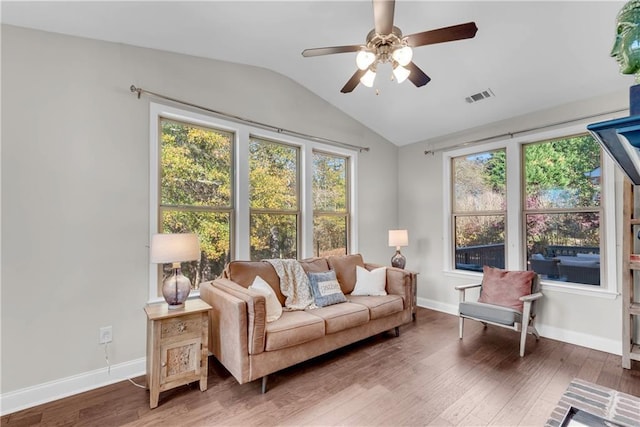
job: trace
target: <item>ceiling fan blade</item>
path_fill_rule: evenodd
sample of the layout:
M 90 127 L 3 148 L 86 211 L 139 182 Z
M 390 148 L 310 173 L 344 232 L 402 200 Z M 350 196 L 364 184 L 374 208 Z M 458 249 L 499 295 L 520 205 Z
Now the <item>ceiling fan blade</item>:
M 304 57 L 309 57 L 325 55 L 333 54 L 342 53 L 356 52 L 363 47 L 359 45 L 351 45 L 349 46 L 339 46 L 331 47 L 315 48 L 307 49 L 303 50 L 302 55 Z
M 475 22 L 468 22 L 468 23 L 456 25 L 428 31 L 413 34 L 406 37 L 408 45 L 412 47 L 415 47 L 440 43 L 464 39 L 470 38 L 474 37 L 478 29 Z
M 395 0 L 373 0 L 374 24 L 375 32 L 379 34 L 386 35 L 391 34 L 393 29 Z
M 366 73 L 366 70 L 362 70 L 358 69 L 349 80 L 341 90 L 342 93 L 349 93 L 353 91 L 360 82 L 360 78 Z
M 411 72 L 407 78 L 417 87 L 423 86 L 429 82 L 432 79 L 424 73 L 415 63 L 411 62 L 404 68 L 408 68 Z

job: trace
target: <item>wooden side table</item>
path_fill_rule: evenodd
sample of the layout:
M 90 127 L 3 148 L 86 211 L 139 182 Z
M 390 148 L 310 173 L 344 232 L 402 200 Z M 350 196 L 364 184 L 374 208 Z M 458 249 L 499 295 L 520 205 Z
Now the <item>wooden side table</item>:
M 199 380 L 200 391 L 205 391 L 207 387 L 208 361 L 208 313 L 212 307 L 201 299 L 186 300 L 184 308 L 169 310 L 167 303 L 152 304 L 145 307 L 147 318 L 147 384 L 150 391 L 150 407 L 154 408 L 158 406 L 160 392 Z

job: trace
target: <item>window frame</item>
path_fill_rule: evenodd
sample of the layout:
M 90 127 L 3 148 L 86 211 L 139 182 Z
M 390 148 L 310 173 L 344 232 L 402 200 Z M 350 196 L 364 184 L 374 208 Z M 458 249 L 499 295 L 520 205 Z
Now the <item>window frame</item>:
M 508 216 L 507 204 L 506 202 L 503 210 L 487 210 L 459 211 L 455 209 L 455 197 L 453 197 L 455 190 L 453 183 L 455 178 L 455 168 L 453 168 L 453 162 L 455 158 L 465 157 L 470 154 L 476 154 L 489 153 L 499 151 L 505 151 L 505 170 L 508 175 L 509 169 L 506 158 L 507 152 L 506 148 L 497 148 L 493 149 L 477 151 L 472 153 L 455 156 L 451 156 L 449 160 L 450 174 L 449 172 L 450 188 L 450 219 L 451 229 L 450 236 L 452 244 L 448 246 L 452 262 L 453 271 L 467 271 L 472 272 L 473 270 L 455 269 L 456 243 L 456 219 L 464 217 L 477 217 L 500 216 L 504 218 L 505 229 L 504 230 L 504 248 L 505 268 L 507 263 L 509 249 L 508 242 Z M 509 186 L 505 175 L 505 201 L 507 201 L 507 195 Z
M 250 137 L 299 147 L 299 216 L 298 259 L 313 257 L 313 201 L 312 194 L 313 150 L 346 157 L 348 161 L 349 179 L 350 185 L 348 202 L 350 207 L 348 244 L 352 253 L 358 252 L 357 213 L 357 191 L 358 151 L 331 145 L 307 139 L 286 135 L 243 122 L 224 119 L 216 116 L 153 102 L 149 102 L 149 242 L 152 235 L 158 232 L 160 209 L 159 201 L 160 189 L 160 154 L 159 139 L 160 133 L 159 118 L 162 117 L 231 133 L 235 136 L 233 143 L 233 164 L 232 177 L 234 198 L 232 203 L 231 260 L 250 260 L 249 146 Z M 149 263 L 148 302 L 159 302 L 164 300 L 158 290 L 158 277 L 159 269 L 157 265 Z M 190 298 L 199 295 L 199 289 L 191 291 Z
M 523 149 L 523 144 L 542 142 L 587 133 L 584 123 L 501 139 L 486 143 L 480 143 L 444 151 L 442 156 L 443 174 L 443 242 L 446 248 L 443 259 L 443 273 L 449 277 L 481 279 L 482 273 L 454 269 L 454 242 L 452 217 L 452 202 L 453 180 L 451 165 L 451 158 L 504 148 L 506 152 L 507 170 L 507 210 L 505 238 L 505 268 L 512 270 L 527 270 L 524 208 Z M 551 290 L 555 292 L 595 296 L 610 299 L 617 298 L 617 276 L 616 217 L 615 213 L 617 204 L 615 187 L 616 175 L 615 165 L 608 155 L 601 149 L 601 217 L 600 221 L 601 285 L 597 286 L 569 283 L 563 284 L 545 280 L 541 282 L 543 290 Z
M 316 217 L 341 217 L 345 218 L 346 233 L 349 237 L 352 228 L 351 223 L 352 202 L 351 195 L 353 187 L 352 184 L 353 180 L 351 174 L 351 169 L 352 163 L 349 156 L 330 152 L 326 150 L 314 149 L 311 152 L 311 156 L 312 164 L 313 166 L 313 158 L 316 154 L 345 159 L 345 177 L 346 193 L 345 208 L 344 212 L 332 211 L 320 211 L 312 207 L 312 222 L 312 224 Z M 351 253 L 350 249 L 353 243 L 347 236 L 346 248 L 345 249 L 347 254 Z M 311 173 L 311 180 L 312 182 L 315 170 L 312 166 Z M 312 256 L 320 256 L 316 253 L 312 247 Z M 311 197 L 312 205 L 313 207 L 313 189 L 311 190 Z M 313 233 L 311 237 L 312 245 L 313 243 Z
M 255 208 L 251 207 L 251 202 L 249 199 L 249 218 L 251 222 L 252 215 L 270 215 L 295 216 L 296 228 L 296 253 L 300 254 L 301 234 L 302 229 L 301 220 L 302 211 L 301 206 L 301 195 L 302 191 L 301 186 L 301 146 L 262 137 L 251 134 L 249 141 L 249 146 L 253 140 L 260 143 L 273 144 L 288 147 L 295 149 L 296 173 L 296 208 L 287 210 L 285 209 L 275 209 Z M 251 195 L 249 191 L 249 197 Z

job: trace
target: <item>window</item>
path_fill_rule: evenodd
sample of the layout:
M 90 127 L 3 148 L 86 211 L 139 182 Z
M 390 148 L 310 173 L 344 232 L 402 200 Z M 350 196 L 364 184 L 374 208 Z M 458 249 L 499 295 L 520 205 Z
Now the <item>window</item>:
M 298 175 L 299 151 L 297 147 L 262 139 L 252 138 L 249 144 L 250 190 L 250 254 L 251 260 L 282 258 L 297 258 L 299 227 L 299 198 Z
M 541 274 L 546 279 L 592 285 L 600 285 L 600 245 L 601 191 L 600 187 L 601 169 L 599 144 L 591 136 L 583 135 L 537 143 L 523 145 L 525 183 L 524 188 L 524 217 L 526 236 L 527 256 L 531 269 Z
M 201 282 L 211 280 L 221 273 L 225 263 L 230 259 L 231 247 L 231 233 L 233 217 L 233 194 L 232 171 L 233 143 L 234 137 L 231 133 L 164 118 L 159 118 L 160 138 L 159 233 L 196 233 L 200 239 L 201 253 L 201 260 L 182 264 L 184 274 L 190 278 L 196 288 Z M 165 265 L 165 274 L 169 272 L 171 265 Z
M 274 258 L 308 258 L 319 252 L 327 254 L 357 250 L 354 198 L 357 187 L 352 183 L 357 171 L 357 152 L 251 126 L 151 102 L 150 106 L 149 141 L 150 163 L 149 234 L 195 232 L 201 241 L 201 260 L 182 264 L 183 274 L 192 281 L 195 295 L 201 282 L 211 280 L 221 274 L 227 262 L 234 260 L 254 260 Z M 149 264 L 149 301 L 159 300 L 163 273 L 168 273 L 170 266 Z
M 456 157 L 451 159 L 453 175 L 452 220 L 454 236 L 455 269 L 481 271 L 484 265 L 502 268 L 505 266 L 505 228 L 506 206 L 506 172 L 505 149 Z
M 313 201 L 313 250 L 315 256 L 339 255 L 348 253 L 349 220 L 350 216 L 349 205 L 348 158 L 327 153 L 313 151 L 313 181 L 312 185 Z
M 514 270 L 533 270 L 540 274 L 545 286 L 562 291 L 612 296 L 616 290 L 616 268 L 607 268 L 607 259 L 615 260 L 615 221 L 604 221 L 615 216 L 614 187 L 613 178 L 614 166 L 611 160 L 602 156 L 600 146 L 590 135 L 584 134 L 584 127 L 577 125 L 563 130 L 554 130 L 539 134 L 538 142 L 531 142 L 531 135 L 486 144 L 480 148 L 463 148 L 446 153 L 443 157 L 445 171 L 451 178 L 445 197 L 449 209 L 447 219 L 445 239 L 451 249 L 445 260 L 447 270 L 466 271 L 481 271 L 483 264 Z

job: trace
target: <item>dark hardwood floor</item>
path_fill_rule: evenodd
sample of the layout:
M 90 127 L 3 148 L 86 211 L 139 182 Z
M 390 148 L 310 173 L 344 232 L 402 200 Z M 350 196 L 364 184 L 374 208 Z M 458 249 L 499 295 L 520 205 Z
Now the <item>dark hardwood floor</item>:
M 240 385 L 213 357 L 209 358 L 208 390 L 200 393 L 197 383 L 161 393 L 159 407 L 150 411 L 148 391 L 136 387 L 127 381 L 4 416 L 0 421 L 7 426 L 41 425 L 46 426 L 126 426 L 291 425 L 383 425 L 542 426 L 571 380 L 576 377 L 640 397 L 640 365 L 635 361 L 632 370 L 622 370 L 618 356 L 543 338 L 537 341 L 529 335 L 525 358 L 518 356 L 519 334 L 497 327 L 483 328 L 481 324 L 467 321 L 464 341 L 458 341 L 456 316 L 419 308 L 416 321 L 401 328 L 401 335 L 397 338 L 391 333 L 379 335 L 272 375 L 269 379 L 269 392 L 260 394 L 260 381 Z M 143 377 L 134 380 L 145 383 Z

